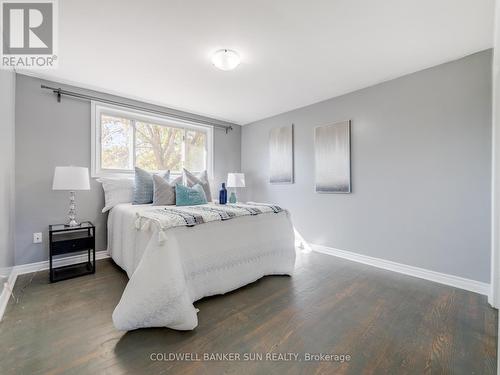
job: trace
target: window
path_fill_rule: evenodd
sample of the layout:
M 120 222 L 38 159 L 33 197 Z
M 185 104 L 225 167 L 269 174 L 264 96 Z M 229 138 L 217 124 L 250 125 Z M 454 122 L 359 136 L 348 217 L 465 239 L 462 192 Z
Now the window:
M 151 171 L 170 170 L 172 174 L 180 174 L 183 167 L 194 172 L 199 172 L 206 170 L 212 176 L 212 128 L 180 121 L 165 117 L 155 117 L 145 113 L 112 106 L 105 106 L 92 101 L 92 177 L 121 174 L 132 173 L 135 166 Z

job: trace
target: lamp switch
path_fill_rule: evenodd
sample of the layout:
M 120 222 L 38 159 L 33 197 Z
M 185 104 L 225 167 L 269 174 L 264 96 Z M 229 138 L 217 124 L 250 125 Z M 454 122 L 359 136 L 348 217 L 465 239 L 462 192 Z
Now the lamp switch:
M 36 233 L 33 233 L 33 243 L 42 243 L 42 233 L 40 232 Z

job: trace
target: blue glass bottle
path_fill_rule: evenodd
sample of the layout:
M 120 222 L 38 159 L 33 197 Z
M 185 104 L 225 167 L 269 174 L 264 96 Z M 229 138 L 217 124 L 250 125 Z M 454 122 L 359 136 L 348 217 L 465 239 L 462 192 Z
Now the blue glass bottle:
M 225 183 L 222 183 L 222 187 L 219 193 L 219 203 L 222 204 L 226 204 L 227 202 L 227 189 L 226 191 Z

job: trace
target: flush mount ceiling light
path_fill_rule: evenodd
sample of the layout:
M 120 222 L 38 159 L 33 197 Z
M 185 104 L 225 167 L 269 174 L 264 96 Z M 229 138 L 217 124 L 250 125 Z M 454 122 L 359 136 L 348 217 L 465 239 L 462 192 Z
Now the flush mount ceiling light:
M 239 55 L 236 51 L 227 49 L 220 49 L 215 52 L 212 57 L 212 63 L 219 69 L 226 71 L 233 70 L 239 65 L 241 60 Z

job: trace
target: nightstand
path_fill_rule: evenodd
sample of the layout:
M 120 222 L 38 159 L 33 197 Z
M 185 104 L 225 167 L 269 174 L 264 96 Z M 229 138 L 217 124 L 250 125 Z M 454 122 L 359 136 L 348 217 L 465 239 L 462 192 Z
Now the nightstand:
M 95 227 L 91 222 L 87 221 L 82 223 L 78 226 L 72 227 L 62 224 L 49 225 L 49 262 L 50 282 L 55 282 L 76 277 L 95 273 Z M 87 251 L 87 261 L 55 267 L 53 266 L 55 258 L 61 255 Z

